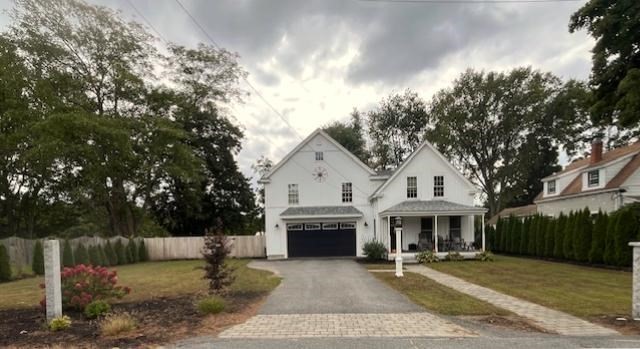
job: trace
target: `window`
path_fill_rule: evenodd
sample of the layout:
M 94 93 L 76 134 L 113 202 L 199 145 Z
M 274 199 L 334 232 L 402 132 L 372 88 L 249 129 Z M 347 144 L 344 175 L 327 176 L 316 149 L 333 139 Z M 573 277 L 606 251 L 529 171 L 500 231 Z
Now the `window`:
M 287 224 L 287 230 L 292 231 L 299 231 L 303 230 L 303 224 Z
M 288 187 L 288 202 L 290 205 L 294 205 L 299 203 L 299 199 L 298 184 L 289 184 Z
M 320 161 L 323 160 L 323 152 L 315 152 L 315 159 L 316 161 Z
M 325 223 L 323 224 L 322 225 L 322 229 L 325 230 L 337 230 L 338 228 L 338 223 Z
M 433 239 L 433 217 L 423 217 L 425 218 L 421 218 L 421 223 L 419 239 L 425 238 L 429 239 L 429 241 Z
M 413 176 L 409 176 L 411 177 L 407 177 L 407 198 L 417 198 L 417 177 Z
M 556 181 L 554 180 L 552 180 L 547 182 L 547 194 L 555 194 L 556 192 Z
M 352 183 L 348 182 L 346 183 L 342 183 L 342 201 L 343 203 L 347 203 L 352 202 Z
M 588 187 L 595 187 L 599 186 L 599 170 L 588 171 Z
M 443 197 L 444 195 L 444 176 L 434 176 L 434 197 Z
M 356 223 L 354 222 L 351 222 L 347 223 L 340 223 L 340 228 L 343 229 L 355 229 L 356 227 Z
M 459 216 L 451 216 L 449 220 L 450 226 L 450 230 L 449 228 L 450 234 L 450 238 L 455 240 L 456 239 L 460 239 L 461 237 L 461 217 Z
M 321 228 L 321 224 L 317 223 L 313 224 L 305 224 L 305 230 L 320 230 Z

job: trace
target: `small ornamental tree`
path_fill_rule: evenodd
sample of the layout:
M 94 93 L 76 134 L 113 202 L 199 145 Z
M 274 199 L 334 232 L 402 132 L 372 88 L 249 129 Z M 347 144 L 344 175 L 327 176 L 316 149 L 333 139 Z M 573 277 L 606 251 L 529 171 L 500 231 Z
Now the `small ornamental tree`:
M 37 275 L 44 275 L 44 253 L 43 246 L 41 240 L 36 240 L 33 250 L 32 267 L 33 272 Z
M 564 236 L 566 220 L 566 217 L 562 212 L 557 219 L 557 223 L 555 229 L 554 235 L 553 258 L 563 258 L 563 248 Z
M 107 242 L 105 245 L 105 253 L 108 260 L 110 266 L 113 266 L 118 265 L 118 258 L 113 246 L 110 241 L 111 240 L 107 240 Z
M 207 232 L 204 239 L 204 245 L 202 253 L 205 260 L 205 274 L 204 278 L 208 280 L 209 284 L 209 293 L 219 295 L 224 295 L 228 287 L 234 280 L 233 271 L 228 265 L 225 260 L 229 254 L 230 250 L 227 237 L 222 233 L 222 229 L 218 228 L 215 233 Z
M 130 263 L 137 263 L 139 260 L 138 253 L 138 249 L 134 239 L 130 237 L 127 247 L 128 259 Z
M 11 272 L 9 256 L 6 247 L 2 244 L 0 244 L 0 281 L 10 281 L 11 279 Z
M 88 252 L 84 245 L 82 243 L 78 243 L 78 245 L 74 254 L 75 260 L 76 265 L 81 265 L 79 264 L 88 265 L 90 262 Z
M 608 221 L 608 214 L 599 211 L 592 233 L 591 246 L 588 258 L 590 263 L 595 264 L 599 264 L 603 263 L 603 259 L 604 253 L 606 236 Z
M 140 262 L 144 262 L 149 261 L 149 257 L 147 249 L 145 244 L 144 239 L 141 239 L 139 244 L 138 245 L 138 254 L 139 260 Z
M 74 256 L 72 248 L 69 240 L 67 238 L 64 243 L 63 248 L 62 265 L 65 267 L 71 267 L 75 265 Z
M 128 252 L 127 254 L 126 249 L 121 239 L 118 239 L 115 244 L 114 247 L 115 252 L 117 256 L 117 264 L 119 265 L 128 264 L 129 262 L 127 256 L 128 258 Z
M 83 311 L 88 304 L 97 300 L 108 301 L 115 298 L 119 299 L 130 293 L 130 289 L 127 287 L 117 286 L 117 276 L 116 271 L 110 271 L 104 267 L 98 267 L 83 265 L 78 265 L 71 268 L 64 268 L 61 274 L 62 304 L 63 309 L 73 309 Z M 45 307 L 45 300 L 43 299 L 40 304 Z M 45 284 L 40 284 L 41 288 L 44 288 Z

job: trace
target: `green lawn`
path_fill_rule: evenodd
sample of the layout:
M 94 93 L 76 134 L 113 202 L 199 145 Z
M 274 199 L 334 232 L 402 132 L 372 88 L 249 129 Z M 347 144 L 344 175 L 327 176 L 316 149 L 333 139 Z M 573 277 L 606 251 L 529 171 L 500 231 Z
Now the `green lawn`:
M 173 296 L 187 294 L 205 293 L 207 289 L 207 282 L 202 277 L 205 271 L 201 268 L 205 262 L 198 260 L 184 261 L 150 262 L 116 267 L 119 285 L 128 286 L 132 289 L 132 293 L 121 300 L 126 302 L 165 296 Z M 43 282 L 42 276 L 4 283 L 0 283 L 0 309 L 32 307 L 37 305 L 43 295 L 43 290 L 39 289 L 39 284 Z M 267 271 L 251 269 L 247 267 L 249 260 L 231 259 L 228 263 L 236 269 L 236 279 L 231 286 L 231 292 L 258 293 L 268 292 L 277 286 L 281 280 Z
M 607 315 L 620 315 L 629 316 L 631 309 L 631 290 L 632 274 L 628 272 L 586 267 L 531 259 L 501 256 L 495 256 L 495 262 L 468 261 L 460 262 L 446 262 L 430 264 L 429 267 L 461 278 L 480 285 L 520 298 L 586 318 Z
M 437 283 L 421 275 L 409 272 L 405 272 L 403 278 L 397 278 L 393 272 L 373 272 L 372 274 L 379 279 L 385 282 L 395 289 L 404 294 L 414 302 L 424 307 L 429 310 L 446 315 L 508 315 L 510 313 L 503 309 L 494 306 L 488 303 L 466 295 Z

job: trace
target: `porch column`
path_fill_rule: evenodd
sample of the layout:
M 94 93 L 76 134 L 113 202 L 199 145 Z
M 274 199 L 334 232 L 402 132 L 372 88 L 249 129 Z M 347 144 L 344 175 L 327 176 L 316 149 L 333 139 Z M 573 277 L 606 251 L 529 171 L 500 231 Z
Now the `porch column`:
M 386 229 L 387 233 L 387 238 L 388 252 L 391 253 L 391 244 L 392 246 L 391 237 L 391 231 L 390 216 L 387 216 L 387 224 Z
M 434 239 L 435 253 L 438 253 L 438 217 L 436 214 L 434 217 Z
M 481 214 L 481 221 L 482 243 L 482 250 L 484 253 L 485 249 L 485 223 L 484 214 Z

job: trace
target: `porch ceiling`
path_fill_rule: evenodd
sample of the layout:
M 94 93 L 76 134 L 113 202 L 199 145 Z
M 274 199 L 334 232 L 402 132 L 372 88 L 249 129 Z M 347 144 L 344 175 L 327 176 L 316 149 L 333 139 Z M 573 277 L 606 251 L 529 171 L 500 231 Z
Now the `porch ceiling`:
M 428 200 L 424 201 L 420 200 L 406 200 L 379 213 L 383 216 L 408 216 L 431 215 L 477 215 L 487 213 L 487 209 L 480 207 L 469 206 L 455 203 L 444 200 Z

